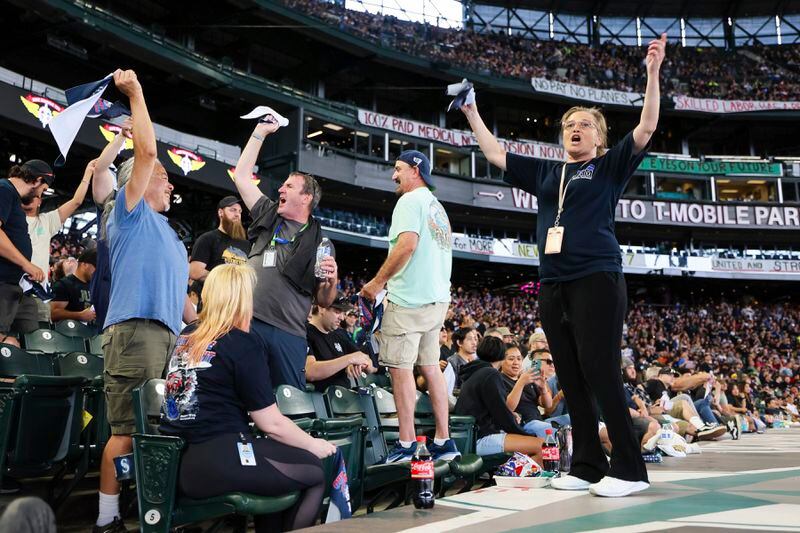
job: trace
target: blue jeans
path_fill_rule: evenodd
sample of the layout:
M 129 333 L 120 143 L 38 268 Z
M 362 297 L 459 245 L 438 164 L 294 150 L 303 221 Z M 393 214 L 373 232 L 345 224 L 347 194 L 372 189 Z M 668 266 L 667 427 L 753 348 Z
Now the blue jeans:
M 542 438 L 545 438 L 547 429 L 553 429 L 553 426 L 549 422 L 540 420 L 530 420 L 523 425 L 523 429 L 527 434 Z
M 711 402 L 712 396 L 710 395 L 703 399 L 697 400 L 693 402 L 696 409 L 703 422 L 711 424 L 717 424 L 718 422 L 711 409 Z
M 504 451 L 504 443 L 506 436 L 506 432 L 502 432 L 494 434 L 488 435 L 479 439 L 476 443 L 476 453 L 481 456 L 486 455 L 493 455 L 505 452 Z
M 549 418 L 544 421 L 550 424 L 556 423 L 559 426 L 571 425 L 570 414 L 565 414 Z
M 306 383 L 305 374 L 305 362 L 308 349 L 306 338 L 293 335 L 271 325 L 254 318 L 251 323 L 251 331 L 261 339 L 266 349 L 266 355 L 268 362 L 271 382 L 274 390 L 282 384 L 287 384 L 304 391 Z

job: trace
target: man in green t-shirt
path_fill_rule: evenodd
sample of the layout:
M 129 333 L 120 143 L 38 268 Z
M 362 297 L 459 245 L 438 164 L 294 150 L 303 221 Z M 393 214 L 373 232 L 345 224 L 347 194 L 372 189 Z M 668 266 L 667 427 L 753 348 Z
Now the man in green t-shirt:
M 397 185 L 396 192 L 400 197 L 393 211 L 389 236 L 390 246 L 388 256 L 375 277 L 362 288 L 361 295 L 373 300 L 386 285 L 388 292 L 379 338 L 380 344 L 379 360 L 391 373 L 399 424 L 399 442 L 386 458 L 386 462 L 410 461 L 416 449 L 414 419 L 416 393 L 413 369 L 416 365 L 427 382 L 436 421 L 435 440 L 428 448 L 435 459 L 451 460 L 461 456 L 454 442 L 449 438 L 448 421 L 448 398 L 443 376 L 439 367 L 439 335 L 450 301 L 450 279 L 452 267 L 452 235 L 448 217 L 441 204 L 432 193 L 431 165 L 429 159 L 420 151 L 411 150 L 401 153 L 396 162 L 392 179 Z

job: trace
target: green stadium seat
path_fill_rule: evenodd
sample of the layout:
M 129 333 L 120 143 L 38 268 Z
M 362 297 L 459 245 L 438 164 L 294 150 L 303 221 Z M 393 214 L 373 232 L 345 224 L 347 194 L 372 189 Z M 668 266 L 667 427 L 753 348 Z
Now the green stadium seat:
M 133 391 L 133 401 L 137 432 L 133 436 L 136 488 L 139 506 L 140 531 L 144 533 L 167 532 L 172 528 L 206 520 L 216 520 L 218 525 L 226 516 L 233 515 L 247 516 L 282 512 L 295 504 L 299 496 L 298 492 L 276 497 L 267 497 L 237 492 L 225 494 L 210 498 L 198 500 L 177 496 L 177 482 L 181 453 L 186 443 L 181 437 L 158 435 L 158 417 L 163 399 L 165 381 L 158 379 L 152 379 Z
M 68 337 L 56 331 L 39 329 L 24 335 L 25 350 L 29 352 L 38 352 L 48 354 L 60 354 L 79 351 L 84 351 L 86 348 L 84 339 L 79 337 Z
M 328 414 L 322 393 L 302 391 L 288 385 L 280 385 L 276 391 L 277 403 L 282 414 L 290 418 L 304 430 L 337 446 L 343 455 L 347 471 L 351 508 L 354 512 L 360 505 L 363 499 L 364 475 L 364 463 L 365 433 L 363 417 L 356 415 L 332 419 Z M 323 461 L 326 478 L 326 491 L 324 497 L 328 496 L 333 478 L 337 473 L 337 466 L 331 458 Z
M 88 339 L 95 335 L 97 332 L 96 328 L 88 326 L 82 322 L 70 319 L 57 322 L 54 327 L 54 330 L 67 337 L 75 337 L 83 339 Z
M 54 363 L 52 358 L 46 355 L 35 353 L 30 353 L 15 346 L 0 343 L 0 378 L 3 378 L 6 387 L 10 387 L 16 377 L 25 374 L 31 375 L 50 376 L 54 376 Z
M 82 416 L 83 400 L 82 389 L 85 379 L 81 377 L 60 377 L 49 375 L 19 375 L 11 387 L 0 390 L 0 483 L 4 475 L 15 477 L 36 477 L 53 476 L 48 487 L 48 498 L 52 507 L 57 510 L 83 476 L 71 475 L 69 480 L 65 481 L 67 474 L 77 474 L 79 464 L 85 459 L 85 451 L 81 445 Z M 24 357 L 31 357 L 23 352 Z
M 102 357 L 94 354 L 82 352 L 71 352 L 71 353 L 60 355 L 55 361 L 57 368 L 57 374 L 64 376 L 81 376 L 92 381 L 95 377 L 102 376 L 104 371 L 104 362 Z
M 395 507 L 407 499 L 410 477 L 410 462 L 384 464 L 380 463 L 388 454 L 388 449 L 382 428 L 382 418 L 379 412 L 374 395 L 379 391 L 389 395 L 391 394 L 381 389 L 363 389 L 357 392 L 338 386 L 327 388 L 325 396 L 331 416 L 348 416 L 357 415 L 364 418 L 367 443 L 365 450 L 365 472 L 364 491 L 367 496 L 367 512 L 372 512 L 375 504 L 386 495 L 391 494 L 395 496 L 387 508 Z M 434 477 L 439 479 L 450 471 L 448 464 L 443 461 L 436 461 L 434 468 Z
M 450 414 L 449 419 L 449 430 L 450 436 L 456 443 L 457 447 L 462 454 L 461 458 L 450 462 L 452 478 L 444 478 L 441 491 L 442 495 L 457 479 L 464 479 L 466 483 L 463 490 L 469 490 L 474 483 L 477 476 L 483 471 L 483 459 L 475 453 L 476 442 L 475 423 L 475 417 Z M 435 433 L 435 423 L 432 404 L 429 395 L 425 393 L 418 393 L 415 409 L 415 424 L 418 433 L 430 434 Z

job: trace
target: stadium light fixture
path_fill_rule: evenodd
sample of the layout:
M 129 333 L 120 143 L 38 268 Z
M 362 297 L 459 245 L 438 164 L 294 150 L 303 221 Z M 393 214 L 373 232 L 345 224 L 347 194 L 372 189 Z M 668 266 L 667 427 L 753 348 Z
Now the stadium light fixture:
M 369 133 L 365 132 L 357 131 L 355 132 L 354 132 L 356 136 L 363 137 L 369 137 Z
M 307 135 L 307 138 L 313 138 L 323 134 L 323 130 L 319 130 L 317 131 Z
M 731 180 L 727 179 L 719 179 L 715 181 L 719 184 L 725 184 L 730 183 Z
M 762 185 L 766 184 L 766 180 L 762 180 L 758 179 L 760 180 L 747 180 L 747 184 L 754 185 Z
M 343 127 L 335 124 L 329 123 L 327 123 L 322 126 L 324 127 L 331 130 L 336 131 L 340 131 L 344 129 Z
M 735 194 L 739 192 L 737 189 L 722 189 L 720 192 L 724 194 Z

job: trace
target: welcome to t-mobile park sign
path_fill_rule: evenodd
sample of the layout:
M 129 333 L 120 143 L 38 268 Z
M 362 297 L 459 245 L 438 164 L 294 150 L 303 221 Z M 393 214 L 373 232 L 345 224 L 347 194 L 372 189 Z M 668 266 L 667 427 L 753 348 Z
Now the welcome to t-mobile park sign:
M 624 222 L 690 226 L 791 229 L 800 229 L 800 208 L 792 206 L 740 205 L 713 203 L 698 203 L 621 199 L 617 205 L 615 218 L 619 222 Z M 511 188 L 511 194 L 506 194 L 502 198 L 508 206 L 520 210 L 538 212 L 537 197 L 517 188 Z

